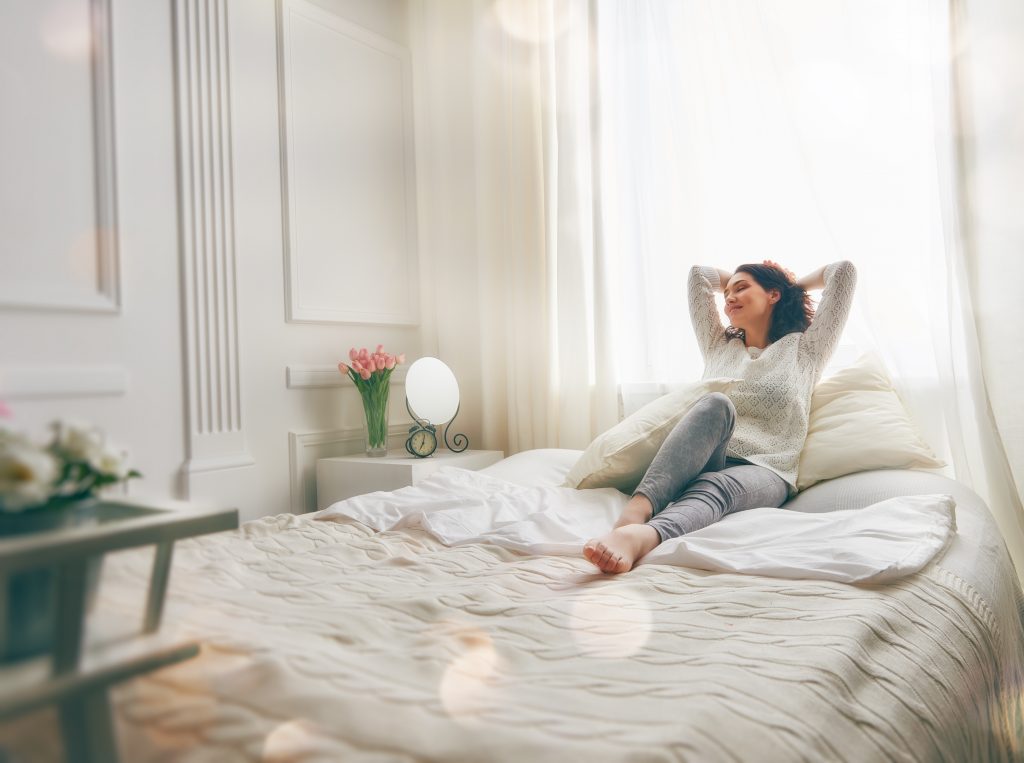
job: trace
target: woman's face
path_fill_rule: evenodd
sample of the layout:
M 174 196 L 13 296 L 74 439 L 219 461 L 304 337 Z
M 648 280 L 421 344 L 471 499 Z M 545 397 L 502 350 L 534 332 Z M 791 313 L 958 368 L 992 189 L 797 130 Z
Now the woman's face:
M 773 307 L 780 297 L 778 290 L 765 291 L 749 273 L 738 271 L 730 279 L 725 289 L 725 311 L 732 325 L 738 328 L 748 329 L 764 325 L 770 318 Z

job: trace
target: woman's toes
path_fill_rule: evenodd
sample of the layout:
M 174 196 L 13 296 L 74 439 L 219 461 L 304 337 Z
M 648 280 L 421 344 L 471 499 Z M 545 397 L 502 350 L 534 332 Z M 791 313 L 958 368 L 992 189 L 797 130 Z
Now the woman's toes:
M 584 545 L 584 555 L 587 560 L 606 573 L 616 573 L 627 572 L 632 568 L 635 555 L 631 536 L 634 532 L 628 529 L 620 529 L 600 538 L 591 539 Z
M 614 560 L 614 556 L 610 552 L 602 557 L 601 561 L 600 568 L 603 572 L 608 572 L 614 568 L 615 564 Z

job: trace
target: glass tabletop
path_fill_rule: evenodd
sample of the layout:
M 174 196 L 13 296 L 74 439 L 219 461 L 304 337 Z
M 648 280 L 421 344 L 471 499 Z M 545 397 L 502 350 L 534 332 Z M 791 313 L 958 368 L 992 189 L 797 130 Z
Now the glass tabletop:
M 212 506 L 177 500 L 160 500 L 120 499 L 100 500 L 58 511 L 45 509 L 17 514 L 0 514 L 0 572 L 61 562 L 127 547 L 172 541 L 191 536 L 238 528 L 238 509 Z

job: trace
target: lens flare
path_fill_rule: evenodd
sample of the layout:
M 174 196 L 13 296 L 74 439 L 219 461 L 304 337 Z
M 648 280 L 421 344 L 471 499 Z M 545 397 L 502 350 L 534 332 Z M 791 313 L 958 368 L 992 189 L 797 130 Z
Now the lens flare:
M 453 718 L 460 721 L 475 721 L 478 715 L 493 702 L 494 684 L 500 659 L 489 635 L 477 627 L 465 627 L 454 635 L 460 653 L 451 662 L 444 671 L 439 687 L 439 695 L 445 711 Z
M 93 46 L 90 10 L 90 3 L 81 0 L 77 2 L 63 2 L 53 7 L 42 20 L 40 35 L 45 46 L 54 56 L 74 61 L 85 61 L 90 58 Z
M 68 249 L 68 264 L 69 274 L 76 283 L 95 288 L 98 281 L 97 263 L 98 259 L 98 243 L 103 236 L 109 236 L 111 231 L 100 229 L 88 229 L 82 231 L 73 238 Z
M 495 0 L 492 8 L 498 23 L 504 32 L 515 39 L 528 44 L 539 44 L 548 42 L 559 37 L 573 24 L 586 23 L 586 19 L 581 16 L 577 4 L 555 4 L 549 16 L 543 12 L 543 6 L 534 0 Z
M 278 725 L 265 739 L 261 759 L 262 763 L 283 763 L 303 759 L 310 748 L 315 747 L 315 741 L 323 735 L 314 723 L 305 719 L 297 718 Z
M 584 654 L 588 656 L 614 659 L 631 657 L 644 647 L 652 632 L 652 612 L 650 603 L 638 594 L 598 590 L 586 592 L 572 603 L 570 614 L 570 626 L 574 638 Z

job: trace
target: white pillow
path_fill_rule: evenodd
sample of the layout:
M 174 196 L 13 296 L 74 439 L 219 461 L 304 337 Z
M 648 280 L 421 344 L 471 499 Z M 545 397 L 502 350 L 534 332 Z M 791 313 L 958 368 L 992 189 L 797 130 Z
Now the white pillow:
M 811 399 L 808 434 L 803 447 L 798 468 L 797 487 L 802 490 L 818 482 L 856 472 L 888 468 L 935 468 L 946 466 L 920 437 L 904 408 L 880 360 L 873 353 L 864 355 L 853 365 L 839 371 L 816 386 Z
M 570 449 L 531 449 L 510 456 L 478 471 L 524 486 L 561 486 L 570 469 L 581 456 L 583 451 Z
M 584 488 L 614 487 L 630 495 L 639 483 L 665 439 L 683 416 L 701 397 L 712 392 L 725 392 L 738 380 L 726 378 L 714 378 L 691 384 L 680 390 L 665 395 L 646 405 L 595 439 L 568 473 L 563 487 Z

